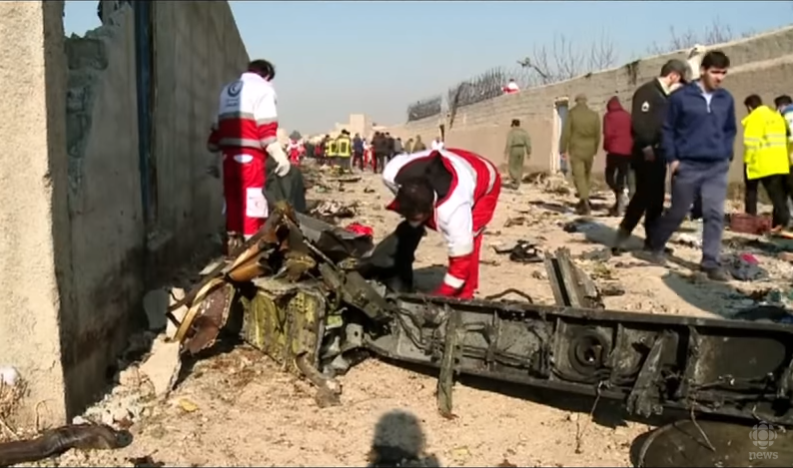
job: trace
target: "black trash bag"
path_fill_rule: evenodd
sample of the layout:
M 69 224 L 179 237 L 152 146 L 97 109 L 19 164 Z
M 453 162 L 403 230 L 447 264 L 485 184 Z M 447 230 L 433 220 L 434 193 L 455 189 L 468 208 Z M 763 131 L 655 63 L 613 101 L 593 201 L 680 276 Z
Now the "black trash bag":
M 306 191 L 304 178 L 302 172 L 298 167 L 293 166 L 285 177 L 279 177 L 275 172 L 277 165 L 273 158 L 268 157 L 265 164 L 266 176 L 266 185 L 264 191 L 265 198 L 271 207 L 278 201 L 286 200 L 293 208 L 297 213 L 306 213 L 307 208 L 305 195 Z

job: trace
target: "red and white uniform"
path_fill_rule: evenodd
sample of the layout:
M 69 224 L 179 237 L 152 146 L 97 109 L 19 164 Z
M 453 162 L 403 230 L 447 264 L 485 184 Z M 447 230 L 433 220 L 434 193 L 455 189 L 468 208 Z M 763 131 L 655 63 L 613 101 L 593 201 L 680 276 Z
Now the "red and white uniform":
M 425 223 L 429 228 L 439 231 L 444 237 L 448 245 L 449 266 L 442 285 L 435 293 L 439 295 L 470 299 L 478 287 L 479 273 L 479 262 L 483 231 L 492 218 L 495 211 L 501 188 L 501 178 L 497 169 L 492 162 L 477 154 L 460 149 L 444 149 L 440 150 L 426 150 L 411 154 L 397 155 L 384 167 L 383 178 L 386 185 L 393 193 L 397 193 L 398 187 L 395 181 L 399 173 L 409 165 L 420 160 L 440 155 L 446 168 L 453 176 L 448 194 L 442 199 L 436 201 L 433 217 Z M 397 210 L 396 201 L 392 201 L 386 209 Z
M 299 164 L 300 158 L 303 152 L 303 145 L 296 140 L 290 139 L 290 140 L 287 146 L 287 153 L 289 157 L 291 163 L 297 165 Z
M 512 94 L 517 93 L 521 90 L 517 84 L 514 80 L 510 80 L 508 84 L 502 88 L 502 89 L 505 94 Z
M 221 151 L 223 158 L 223 182 L 226 207 L 226 228 L 228 232 L 241 233 L 247 238 L 255 234 L 264 223 L 268 215 L 268 206 L 264 197 L 266 148 L 277 140 L 278 125 L 276 107 L 276 93 L 271 83 L 255 73 L 246 72 L 237 80 L 225 86 L 220 94 L 219 110 L 208 141 L 208 149 L 214 152 Z

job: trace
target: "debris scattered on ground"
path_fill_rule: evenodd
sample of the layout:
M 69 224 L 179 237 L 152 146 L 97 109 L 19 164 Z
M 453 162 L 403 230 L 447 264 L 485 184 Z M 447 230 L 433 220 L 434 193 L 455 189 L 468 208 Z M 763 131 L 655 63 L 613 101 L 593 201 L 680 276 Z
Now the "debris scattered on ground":
M 675 236 L 675 242 L 679 244 L 695 248 L 702 248 L 702 237 L 698 236 L 688 233 L 680 233 Z
M 544 261 L 540 254 L 538 249 L 535 244 L 524 240 L 519 240 L 515 245 L 509 248 L 502 248 L 494 247 L 495 252 L 500 255 L 509 255 L 509 259 L 514 262 L 521 263 L 540 263 Z
M 337 223 L 339 219 L 348 218 L 354 218 L 357 214 L 357 203 L 346 205 L 337 201 L 323 201 L 316 207 L 309 211 L 309 215 L 330 223 L 335 224 Z
M 22 463 L 34 462 L 58 455 L 72 449 L 85 450 L 111 450 L 126 447 L 132 442 L 132 437 L 127 431 L 117 431 L 108 425 L 94 424 L 81 424 L 79 425 L 69 425 L 46 431 L 39 436 L 31 439 L 0 443 L 0 467 L 6 467 Z
M 590 219 L 584 218 L 577 218 L 562 225 L 563 230 L 568 233 L 584 233 L 592 230 L 597 227 L 596 223 Z
M 507 228 L 515 226 L 521 226 L 525 225 L 527 219 L 523 216 L 516 216 L 518 217 L 508 218 L 507 220 L 504 224 L 504 228 Z
M 768 278 L 768 273 L 764 268 L 760 267 L 759 262 L 755 256 L 747 253 L 741 254 L 731 254 L 722 259 L 722 262 L 732 276 L 736 279 L 742 281 L 756 281 Z
M 609 260 L 612 256 L 611 250 L 607 248 L 601 248 L 599 249 L 591 250 L 583 253 L 579 256 L 583 260 L 604 262 Z

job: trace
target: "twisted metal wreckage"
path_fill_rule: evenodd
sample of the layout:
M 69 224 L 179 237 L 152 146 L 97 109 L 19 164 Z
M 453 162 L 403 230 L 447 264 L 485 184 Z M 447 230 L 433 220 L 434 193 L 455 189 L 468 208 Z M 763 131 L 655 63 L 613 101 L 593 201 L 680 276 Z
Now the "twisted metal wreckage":
M 293 212 L 286 204 L 279 205 L 260 233 L 250 240 L 235 259 L 216 268 L 172 310 L 187 304 L 189 311 L 180 322 L 169 311 L 169 319 L 179 324 L 177 335 L 184 353 L 194 354 L 213 345 L 221 329 L 239 332 L 244 340 L 294 372 L 304 375 L 318 388 L 317 401 L 320 405 L 339 404 L 340 387 L 333 379 L 367 354 L 439 369 L 438 404 L 442 414 L 452 415 L 452 378 L 457 373 L 621 401 L 632 415 L 649 416 L 668 408 L 793 425 L 792 396 L 793 370 L 793 327 L 754 322 L 604 311 L 596 287 L 571 261 L 565 250 L 547 256 L 546 263 L 558 306 L 534 305 L 528 297 L 520 301 L 473 300 L 466 301 L 412 294 L 390 294 L 376 281 L 368 281 L 355 270 L 355 260 L 373 249 L 372 240 Z

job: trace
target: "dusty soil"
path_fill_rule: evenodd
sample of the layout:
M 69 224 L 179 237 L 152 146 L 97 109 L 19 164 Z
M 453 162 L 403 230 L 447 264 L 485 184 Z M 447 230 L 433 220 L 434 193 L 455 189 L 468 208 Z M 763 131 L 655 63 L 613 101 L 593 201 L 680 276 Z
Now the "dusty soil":
M 88 414 L 100 414 L 104 408 L 134 405 L 133 445 L 114 452 L 70 453 L 42 464 L 72 466 L 131 466 L 130 458 L 146 456 L 170 466 L 365 466 L 377 419 L 394 408 L 410 411 L 421 421 L 426 437 L 426 451 L 436 455 L 444 466 L 596 466 L 630 466 L 630 443 L 650 427 L 636 422 L 601 424 L 611 410 L 602 403 L 595 409 L 596 423 L 590 418 L 591 400 L 576 411 L 539 403 L 536 398 L 521 398 L 458 383 L 454 392 L 456 420 L 443 419 L 435 410 L 435 378 L 374 360 L 360 364 L 343 377 L 342 406 L 318 410 L 313 399 L 314 392 L 305 382 L 281 372 L 272 362 L 252 349 L 238 347 L 233 351 L 199 362 L 186 380 L 163 403 L 129 398 L 137 391 L 127 378 Z M 604 197 L 584 233 L 566 233 L 561 226 L 577 218 L 569 209 L 574 200 L 564 180 L 550 179 L 514 190 L 504 190 L 497 213 L 486 234 L 479 296 L 494 294 L 510 287 L 524 291 L 541 304 L 554 302 L 542 264 L 518 264 L 493 251 L 495 246 L 508 246 L 521 239 L 535 241 L 544 251 L 566 246 L 576 256 L 599 250 L 608 242 L 619 219 L 605 217 L 605 207 L 612 202 L 612 196 Z M 779 287 L 785 292 L 789 286 L 791 265 L 741 245 L 747 239 L 725 233 L 725 252 L 752 252 L 769 272 L 772 280 L 718 285 L 705 281 L 690 269 L 699 261 L 699 250 L 675 244 L 675 256 L 683 259 L 665 268 L 651 266 L 628 255 L 600 260 L 579 260 L 579 264 L 601 284 L 620 286 L 626 293 L 605 298 L 607 308 L 648 313 L 725 317 L 754 303 L 745 293 Z M 309 197 L 358 203 L 358 222 L 372 226 L 377 238 L 387 235 L 399 219 L 382 208 L 390 197 L 377 177 L 366 173 L 361 181 L 335 186 L 321 194 L 313 190 Z M 423 287 L 431 289 L 442 277 L 446 256 L 442 237 L 432 232 L 423 242 L 418 255 Z M 523 218 L 523 224 L 507 226 L 508 219 Z M 697 230 L 696 222 L 684 230 Z

